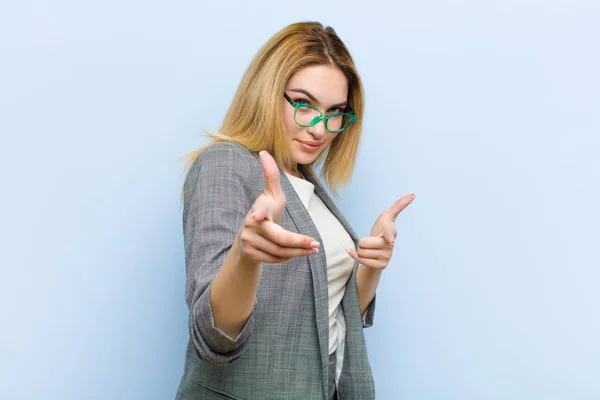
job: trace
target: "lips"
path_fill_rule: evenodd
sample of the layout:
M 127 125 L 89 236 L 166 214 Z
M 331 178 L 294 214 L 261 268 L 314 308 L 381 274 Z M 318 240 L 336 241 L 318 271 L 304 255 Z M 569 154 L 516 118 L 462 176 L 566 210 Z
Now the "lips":
M 321 145 L 321 143 L 319 142 L 303 141 L 299 141 L 299 142 L 310 146 L 314 146 L 317 147 Z
M 320 147 L 322 143 L 318 142 L 310 141 L 301 141 L 297 140 L 301 148 L 306 152 L 315 153 L 319 152 Z

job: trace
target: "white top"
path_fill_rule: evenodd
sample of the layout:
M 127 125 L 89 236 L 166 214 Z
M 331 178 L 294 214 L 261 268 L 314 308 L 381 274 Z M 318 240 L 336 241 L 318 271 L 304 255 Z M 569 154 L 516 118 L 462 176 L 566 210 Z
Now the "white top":
M 323 241 L 320 251 L 325 251 L 327 266 L 327 273 L 329 300 L 329 354 L 335 352 L 340 346 L 337 356 L 338 371 L 341 371 L 341 365 L 343 354 L 343 344 L 345 340 L 345 325 L 340 305 L 345 292 L 346 285 L 351 275 L 355 261 L 348 254 L 345 249 L 355 247 L 353 240 L 343 226 L 322 201 L 314 192 L 314 185 L 310 182 L 286 173 L 287 177 L 299 196 L 312 219 Z

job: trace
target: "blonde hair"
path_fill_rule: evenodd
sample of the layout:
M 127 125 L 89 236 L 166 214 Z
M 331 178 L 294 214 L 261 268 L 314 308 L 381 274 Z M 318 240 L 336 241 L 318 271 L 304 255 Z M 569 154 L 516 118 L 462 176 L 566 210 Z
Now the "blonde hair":
M 304 22 L 290 25 L 279 31 L 268 40 L 257 53 L 242 78 L 219 132 L 205 134 L 212 139 L 210 143 L 186 155 L 185 175 L 201 152 L 211 145 L 218 142 L 236 142 L 255 152 L 263 150 L 269 151 L 279 166 L 289 171 L 297 172 L 297 166 L 289 147 L 289 140 L 285 131 L 282 97 L 288 81 L 294 73 L 305 67 L 316 65 L 329 65 L 339 68 L 348 79 L 348 103 L 360 118 L 331 142 L 329 149 L 320 154 L 314 162 L 306 166 L 306 170 L 316 179 L 313 167 L 323 162 L 322 175 L 335 196 L 340 185 L 346 186 L 350 182 L 356 159 L 361 132 L 361 119 L 364 107 L 362 83 L 351 56 L 345 45 L 330 26 L 326 27 L 317 22 Z

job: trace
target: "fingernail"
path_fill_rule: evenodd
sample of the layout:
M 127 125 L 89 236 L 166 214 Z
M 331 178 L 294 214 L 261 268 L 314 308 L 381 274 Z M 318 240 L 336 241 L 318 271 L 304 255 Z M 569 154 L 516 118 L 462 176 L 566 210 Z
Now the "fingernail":
M 316 241 L 314 241 L 311 243 L 311 247 L 317 248 L 320 247 L 320 243 Z
M 316 254 L 319 253 L 319 249 L 317 248 L 316 248 L 312 250 L 312 254 Z

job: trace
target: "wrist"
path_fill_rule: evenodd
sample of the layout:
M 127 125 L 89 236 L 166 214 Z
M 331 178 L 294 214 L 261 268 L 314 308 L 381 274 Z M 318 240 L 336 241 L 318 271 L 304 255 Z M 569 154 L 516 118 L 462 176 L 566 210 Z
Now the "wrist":
M 367 266 L 363 264 L 359 264 L 359 271 L 363 270 L 362 271 L 362 275 L 363 274 L 366 276 L 379 276 L 383 273 L 383 269 L 375 268 Z

